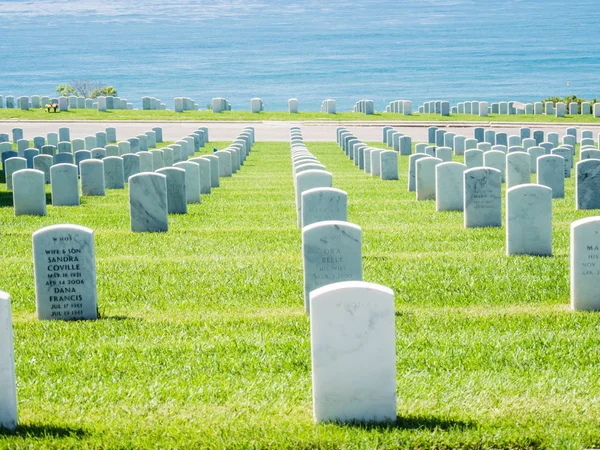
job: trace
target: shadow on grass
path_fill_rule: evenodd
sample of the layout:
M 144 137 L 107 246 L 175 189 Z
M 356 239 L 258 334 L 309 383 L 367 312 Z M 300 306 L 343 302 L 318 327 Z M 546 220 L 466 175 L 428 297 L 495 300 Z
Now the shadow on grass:
M 103 320 L 114 321 L 143 321 L 143 319 L 138 317 L 118 316 L 105 316 L 101 315 L 100 314 L 99 319 Z
M 26 424 L 28 425 L 18 425 L 15 430 L 10 430 L 0 427 L 0 437 L 7 436 L 12 436 L 26 438 L 40 438 L 47 437 L 51 438 L 78 437 L 84 436 L 86 434 L 82 428 L 64 427 L 52 425 Z
M 0 192 L 0 207 L 13 207 L 13 196 L 12 191 L 8 191 L 10 192 Z M 52 203 L 51 193 L 46 193 L 45 195 L 45 199 L 46 205 L 51 205 Z
M 443 431 L 452 430 L 464 430 L 477 427 L 476 423 L 473 422 L 441 418 L 433 416 L 397 416 L 395 421 L 378 423 L 370 422 L 362 422 L 340 423 L 339 425 L 345 427 L 352 427 L 361 428 L 367 430 L 375 430 L 379 431 L 399 429 L 408 430 L 427 430 L 432 431 L 439 430 Z

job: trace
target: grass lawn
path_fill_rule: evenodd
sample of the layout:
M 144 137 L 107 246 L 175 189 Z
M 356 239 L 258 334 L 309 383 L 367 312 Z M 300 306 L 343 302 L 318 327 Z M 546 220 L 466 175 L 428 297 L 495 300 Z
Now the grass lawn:
M 563 118 L 541 115 L 503 115 L 491 114 L 486 117 L 462 114 L 443 117 L 438 114 L 414 114 L 409 116 L 393 113 L 377 113 L 373 115 L 366 115 L 361 113 L 341 112 L 335 115 L 318 112 L 302 112 L 295 114 L 290 114 L 286 112 L 266 111 L 259 113 L 251 113 L 247 111 L 231 111 L 216 113 L 207 110 L 178 113 L 170 111 L 112 110 L 105 112 L 90 109 L 72 110 L 67 112 L 49 113 L 42 109 L 24 111 L 17 109 L 5 109 L 0 109 L 0 120 L 18 119 L 23 120 L 119 120 L 186 121 L 190 120 L 203 121 L 310 121 L 318 120 L 335 122 L 339 121 L 377 121 L 384 122 L 397 121 L 492 122 L 591 123 L 600 125 L 600 118 L 595 118 L 591 115 L 568 115 Z
M 335 143 L 308 143 L 308 148 L 333 174 L 334 186 L 349 193 L 349 220 L 363 228 L 364 280 L 390 286 L 396 294 L 396 318 L 398 422 L 390 425 L 313 425 L 312 410 L 309 320 L 303 311 L 301 235 L 296 223 L 289 143 L 256 143 L 242 170 L 202 198 L 202 205 L 189 205 L 189 214 L 169 216 L 169 233 L 130 233 L 127 190 L 107 191 L 106 197 L 83 197 L 81 207 L 51 207 L 46 217 L 14 216 L 11 194 L 0 184 L 0 242 L 3 249 L 0 288 L 12 294 L 20 426 L 15 433 L 0 431 L 0 447 L 9 448 L 343 448 L 461 448 L 484 449 L 583 448 L 600 446 L 600 314 L 569 311 L 569 225 L 573 220 L 594 215 L 599 211 L 575 211 L 574 178 L 566 180 L 566 198 L 553 200 L 554 257 L 505 257 L 505 228 L 463 230 L 463 213 L 436 213 L 434 201 L 418 201 L 406 190 L 408 157 L 400 157 L 400 181 L 382 181 L 358 170 Z M 70 222 L 94 229 L 101 320 L 82 322 L 40 322 L 36 320 L 31 236 L 39 227 Z M 210 143 L 220 149 L 227 143 Z

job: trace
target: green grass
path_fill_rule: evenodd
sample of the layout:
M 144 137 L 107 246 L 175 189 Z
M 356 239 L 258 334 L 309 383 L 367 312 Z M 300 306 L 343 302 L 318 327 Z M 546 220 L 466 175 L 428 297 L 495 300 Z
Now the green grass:
M 309 121 L 318 120 L 335 122 L 340 121 L 378 121 L 382 122 L 397 121 L 424 121 L 431 122 L 435 121 L 452 122 L 512 122 L 589 123 L 600 124 L 600 118 L 595 118 L 591 115 L 568 115 L 563 118 L 541 115 L 505 115 L 491 114 L 487 117 L 461 114 L 444 117 L 438 114 L 414 114 L 409 116 L 395 113 L 377 113 L 372 115 L 350 112 L 340 112 L 336 114 L 329 114 L 318 112 L 302 112 L 295 114 L 290 114 L 286 112 L 266 111 L 259 113 L 251 113 L 247 111 L 231 111 L 216 113 L 207 110 L 178 113 L 171 111 L 111 110 L 104 112 L 88 109 L 74 110 L 56 113 L 48 113 L 42 109 L 24 111 L 17 109 L 5 109 L 0 109 L 0 120 L 16 119 L 23 120 L 132 120 L 142 120 L 165 121 L 175 120 L 218 121 Z
M 301 234 L 296 225 L 289 143 L 256 143 L 243 169 L 183 214 L 170 216 L 168 234 L 130 234 L 127 191 L 108 191 L 106 197 L 84 197 L 80 207 L 51 207 L 46 217 L 14 216 L 9 193 L 0 184 L 0 240 L 3 250 L 1 288 L 12 294 L 20 426 L 15 433 L 0 432 L 0 447 L 11 448 L 385 448 L 462 448 L 483 449 L 586 448 L 600 445 L 599 314 L 569 311 L 569 223 L 599 211 L 575 211 L 573 178 L 567 180 L 566 199 L 554 200 L 554 257 L 505 257 L 505 228 L 464 229 L 462 213 L 436 213 L 434 201 L 417 202 L 406 190 L 407 157 L 400 157 L 401 180 L 385 182 L 359 171 L 333 143 L 308 143 L 308 147 L 333 174 L 334 186 L 349 192 L 349 220 L 363 227 L 364 280 L 392 287 L 396 296 L 398 422 L 389 426 L 313 424 L 312 413 L 309 319 L 303 312 Z M 31 236 L 40 227 L 62 223 L 78 224 L 94 229 L 101 320 L 90 322 L 38 322 L 35 313 Z M 221 148 L 227 143 L 210 143 Z

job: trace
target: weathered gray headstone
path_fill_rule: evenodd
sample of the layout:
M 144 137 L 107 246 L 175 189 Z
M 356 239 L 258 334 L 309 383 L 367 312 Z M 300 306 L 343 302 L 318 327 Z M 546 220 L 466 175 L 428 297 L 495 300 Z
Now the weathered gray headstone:
M 92 159 L 88 159 L 80 162 L 79 166 L 80 170 L 81 186 L 81 191 L 83 196 L 105 196 L 104 164 L 102 160 Z
M 130 177 L 136 174 L 140 173 L 140 159 L 138 154 L 128 154 L 130 153 L 122 155 L 123 163 L 123 178 L 126 183 Z
M 187 203 L 201 203 L 201 196 L 200 167 L 197 163 L 189 161 L 182 162 L 174 163 L 174 167 L 182 169 L 185 171 L 186 195 L 186 199 Z
M 497 169 L 485 167 L 467 169 L 464 173 L 464 224 L 465 228 L 478 227 L 501 227 L 501 172 Z
M 50 184 L 50 169 L 53 164 L 53 157 L 49 155 L 41 154 L 33 157 L 33 165 L 35 170 L 41 171 L 44 175 L 44 180 L 45 184 Z
M 517 152 L 506 155 L 506 188 L 508 189 L 523 184 L 530 184 L 531 162 L 531 158 L 530 154 L 522 152 Z
M 52 166 L 50 170 L 51 181 L 51 190 L 52 206 L 80 206 L 80 200 L 78 182 L 78 169 L 76 165 L 60 163 Z
M 600 160 L 592 159 L 578 162 L 576 166 L 577 179 L 576 182 L 576 210 L 595 209 L 600 209 Z
M 505 181 L 506 163 L 506 156 L 503 152 L 495 151 L 484 152 L 484 166 L 496 169 L 500 171 L 501 175 L 501 181 L 503 182 Z
M 312 188 L 304 191 L 301 196 L 302 208 L 302 227 L 318 222 L 332 220 L 343 221 L 347 221 L 347 196 L 346 192 L 333 188 Z
M 38 170 L 32 169 L 23 169 L 12 174 L 13 201 L 15 216 L 26 215 L 46 215 L 46 199 L 44 173 Z
M 13 157 L 5 160 L 3 168 L 6 180 L 7 189 L 12 191 L 12 174 L 20 170 L 23 170 L 27 168 L 27 161 L 25 158 L 17 157 Z
M 167 167 L 156 170 L 155 172 L 166 176 L 167 192 L 167 208 L 169 214 L 187 214 L 187 195 L 185 170 L 178 168 L 170 167 Z
M 168 231 L 167 188 L 167 181 L 166 176 L 159 173 L 140 173 L 129 177 L 130 220 L 132 232 L 155 232 Z
M 398 153 L 392 150 L 388 150 L 380 153 L 380 162 L 381 180 L 398 180 Z
M 124 160 L 120 157 L 114 156 L 110 156 L 103 159 L 104 169 L 105 189 L 124 189 Z

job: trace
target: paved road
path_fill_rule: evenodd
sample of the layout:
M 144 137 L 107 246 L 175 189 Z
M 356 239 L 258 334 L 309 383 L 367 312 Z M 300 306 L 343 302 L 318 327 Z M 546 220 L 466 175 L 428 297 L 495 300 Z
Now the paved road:
M 201 126 L 208 126 L 211 141 L 226 141 L 234 139 L 242 128 L 249 126 L 254 126 L 257 141 L 288 141 L 290 126 L 300 126 L 306 141 L 335 141 L 336 127 L 344 126 L 365 142 L 382 140 L 382 126 L 389 125 L 411 137 L 417 142 L 426 141 L 428 124 L 411 122 L 392 123 L 354 122 L 285 122 L 275 121 L 253 122 L 217 122 L 213 121 L 197 122 L 176 122 L 172 121 L 156 122 L 133 122 L 129 121 L 117 122 L 91 121 L 68 122 L 50 121 L 0 121 L 0 133 L 10 133 L 13 127 L 24 128 L 25 136 L 31 138 L 35 136 L 57 131 L 59 127 L 68 126 L 71 130 L 71 138 L 82 138 L 110 126 L 116 127 L 118 139 L 126 139 L 140 134 L 156 126 L 162 126 L 164 139 L 171 141 L 179 139 Z M 574 126 L 580 130 L 592 129 L 596 137 L 600 132 L 600 125 L 582 124 L 571 125 L 541 124 L 501 123 L 503 124 L 477 123 L 453 124 L 444 123 L 435 125 L 466 136 L 473 136 L 475 127 L 492 127 L 496 130 L 518 135 L 518 130 L 522 125 L 548 132 L 557 132 L 561 136 L 565 134 L 565 129 L 569 126 Z

